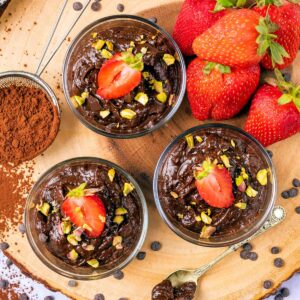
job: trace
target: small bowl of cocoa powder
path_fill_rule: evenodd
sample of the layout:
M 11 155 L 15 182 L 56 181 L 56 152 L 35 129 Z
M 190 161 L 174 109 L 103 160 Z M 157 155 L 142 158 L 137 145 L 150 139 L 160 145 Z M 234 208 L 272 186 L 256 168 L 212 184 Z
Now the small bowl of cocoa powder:
M 12 72 L 0 73 L 0 164 L 9 164 L 18 165 L 23 162 L 34 158 L 46 150 L 52 143 L 57 135 L 60 123 L 60 111 L 57 99 L 50 87 L 41 79 L 36 75 L 24 72 Z

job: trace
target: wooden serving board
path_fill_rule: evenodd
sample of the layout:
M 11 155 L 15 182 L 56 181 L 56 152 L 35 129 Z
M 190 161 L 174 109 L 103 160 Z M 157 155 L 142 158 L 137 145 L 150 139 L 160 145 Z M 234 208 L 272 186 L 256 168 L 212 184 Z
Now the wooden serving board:
M 152 192 L 152 179 L 155 166 L 160 154 L 169 142 L 182 131 L 199 124 L 191 115 L 186 100 L 174 118 L 163 128 L 145 137 L 129 140 L 112 140 L 96 134 L 84 127 L 75 117 L 68 108 L 61 89 L 61 76 L 62 64 L 69 41 L 66 41 L 42 77 L 51 85 L 59 99 L 62 111 L 62 119 L 60 131 L 53 145 L 41 156 L 36 159 L 35 178 L 54 164 L 69 158 L 79 156 L 95 156 L 105 158 L 118 164 L 130 172 L 140 184 L 146 195 L 150 216 L 149 231 L 143 249 L 148 253 L 144 261 L 135 260 L 124 270 L 125 278 L 121 281 L 111 278 L 96 281 L 82 282 L 75 289 L 67 286 L 68 279 L 58 275 L 43 265 L 31 250 L 26 238 L 19 234 L 9 235 L 8 242 L 12 245 L 17 241 L 17 246 L 11 246 L 9 254 L 25 272 L 47 284 L 51 288 L 58 290 L 75 299 L 92 299 L 96 293 L 103 293 L 108 300 L 116 300 L 123 296 L 133 300 L 150 299 L 152 287 L 166 277 L 166 275 L 181 267 L 197 267 L 214 259 L 223 249 L 214 249 L 201 247 L 190 244 L 177 237 L 161 220 L 154 204 Z M 283 205 L 288 212 L 286 221 L 254 241 L 255 250 L 260 258 L 254 262 L 241 260 L 238 253 L 233 254 L 222 261 L 199 282 L 201 299 L 259 299 L 271 292 L 262 288 L 263 280 L 272 279 L 275 283 L 274 289 L 300 268 L 300 241 L 299 237 L 300 217 L 294 211 L 295 206 L 300 204 L 300 197 L 284 201 L 280 196 L 280 190 L 290 187 L 292 178 L 300 175 L 300 164 L 299 157 L 300 135 L 298 134 L 269 148 L 274 152 L 274 160 L 279 181 L 277 204 Z M 0 71 L 21 70 L 34 71 L 38 63 L 38 59 L 57 15 L 61 0 L 42 1 L 38 0 L 13 0 L 2 17 L 0 27 Z M 168 0 L 124 0 L 125 13 L 136 14 L 148 17 L 156 16 L 160 25 L 171 31 L 177 14 L 180 8 L 181 1 L 172 2 Z M 71 38 L 85 26 L 97 18 L 117 13 L 117 0 L 101 0 L 102 9 L 97 13 L 88 8 L 71 34 Z M 52 49 L 76 15 L 71 6 L 73 1 L 69 1 L 69 6 L 56 37 L 51 46 Z M 281 269 L 276 269 L 273 265 L 274 256 L 270 252 L 271 246 L 279 246 L 283 249 L 280 255 L 287 264 Z M 293 68 L 293 80 L 300 80 L 300 54 Z M 155 240 L 161 241 L 163 246 L 160 252 L 150 251 L 150 243 Z M 226 122 L 240 126 L 244 123 L 245 115 Z M 200 299 L 199 294 L 195 299 Z

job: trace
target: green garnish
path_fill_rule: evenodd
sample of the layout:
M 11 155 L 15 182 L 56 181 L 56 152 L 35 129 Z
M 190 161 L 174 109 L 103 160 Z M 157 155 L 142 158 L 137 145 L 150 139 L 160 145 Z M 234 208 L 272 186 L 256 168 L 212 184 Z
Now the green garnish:
M 115 169 L 111 168 L 108 172 L 108 176 L 110 181 L 113 182 L 115 175 Z
M 123 109 L 120 113 L 121 117 L 129 120 L 133 119 L 136 115 L 136 114 L 133 110 L 129 109 Z
M 185 136 L 186 141 L 189 148 L 190 149 L 194 148 L 194 138 L 192 134 L 189 134 Z
M 254 198 L 259 193 L 255 190 L 249 185 L 246 190 L 245 192 L 247 196 Z
M 206 224 L 211 224 L 212 220 L 205 212 L 201 212 L 201 217 L 202 221 Z
M 124 215 L 128 213 L 127 209 L 123 207 L 120 207 L 115 210 L 115 215 Z
M 108 50 L 104 49 L 102 49 L 101 52 L 102 57 L 106 59 L 110 59 L 112 56 L 112 55 Z
M 130 183 L 125 183 L 123 189 L 123 195 L 126 196 L 131 193 L 134 189 L 134 186 Z
M 49 203 L 45 202 L 39 205 L 36 205 L 37 210 L 47 217 L 48 217 L 51 207 Z
M 240 203 L 235 203 L 234 206 L 238 208 L 243 210 L 246 209 L 247 205 L 247 203 L 239 202 Z
M 267 169 L 263 169 L 259 171 L 258 172 L 256 176 L 257 179 L 259 183 L 263 186 L 267 185 L 268 179 L 268 173 Z
M 124 221 L 124 217 L 122 216 L 115 216 L 113 220 L 113 222 L 119 225 Z
M 169 66 L 175 63 L 175 59 L 174 56 L 173 56 L 170 54 L 164 54 L 163 59 L 165 63 Z
M 148 103 L 149 99 L 148 95 L 142 92 L 141 92 L 137 94 L 134 99 L 140 103 L 145 106 Z
M 105 45 L 105 41 L 103 40 L 97 40 L 96 42 L 92 44 L 92 47 L 96 49 L 98 51 L 100 51 L 103 47 Z
M 99 113 L 102 118 L 105 119 L 109 114 L 110 116 L 110 111 L 108 110 L 103 110 L 105 111 L 100 111 L 100 113 Z
M 96 259 L 92 259 L 90 260 L 89 261 L 88 259 L 87 264 L 94 268 L 98 268 L 99 266 L 99 261 Z
M 166 93 L 162 92 L 163 93 L 160 93 L 156 96 L 157 100 L 161 102 L 161 103 L 165 103 L 167 99 L 167 97 Z

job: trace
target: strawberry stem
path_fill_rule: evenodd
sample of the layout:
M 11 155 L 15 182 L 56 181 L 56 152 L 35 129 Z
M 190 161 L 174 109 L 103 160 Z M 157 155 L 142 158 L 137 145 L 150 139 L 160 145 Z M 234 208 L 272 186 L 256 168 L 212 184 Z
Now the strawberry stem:
M 245 6 L 246 2 L 246 0 L 217 0 L 213 12 L 214 13 L 221 11 L 227 8 L 240 8 Z
M 139 71 L 143 71 L 144 67 L 143 59 L 143 55 L 142 53 L 138 53 L 135 55 L 134 55 L 130 52 L 122 52 L 120 57 L 119 60 L 121 60 L 125 62 L 128 66 L 135 70 Z
M 88 183 L 83 183 L 78 186 L 78 187 L 73 189 L 69 189 L 69 191 L 67 195 L 67 197 L 81 197 L 85 195 L 85 188 L 87 184 Z
M 209 75 L 213 69 L 217 70 L 218 71 L 222 74 L 227 74 L 231 73 L 231 68 L 228 66 L 223 65 L 218 63 L 212 62 L 207 62 L 203 69 L 203 73 L 206 75 Z

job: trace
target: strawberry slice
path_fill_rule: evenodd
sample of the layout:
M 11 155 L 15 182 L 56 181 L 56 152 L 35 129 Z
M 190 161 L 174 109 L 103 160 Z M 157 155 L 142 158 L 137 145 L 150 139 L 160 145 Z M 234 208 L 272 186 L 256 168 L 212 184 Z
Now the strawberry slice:
M 226 208 L 230 207 L 234 203 L 234 199 L 231 176 L 227 169 L 223 167 L 216 164 L 216 162 L 211 162 L 209 158 L 203 162 L 201 167 L 196 170 L 195 175 L 196 180 L 195 182 L 198 192 L 205 202 L 211 206 L 219 208 Z
M 90 238 L 96 238 L 100 236 L 104 229 L 106 217 L 106 210 L 104 205 L 102 201 L 96 193 L 99 189 L 85 189 L 87 183 L 83 183 L 78 187 L 74 189 L 69 191 L 61 207 L 62 211 L 70 220 L 76 227 L 81 227 Z
M 141 81 L 142 77 L 142 71 L 144 67 L 142 56 L 142 52 L 135 55 L 129 52 L 121 52 L 123 53 L 118 53 L 104 63 L 101 68 L 98 75 L 98 87 L 97 94 L 105 100 L 114 99 L 124 96 L 130 93 L 133 89 L 137 87 Z

